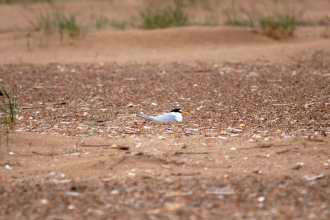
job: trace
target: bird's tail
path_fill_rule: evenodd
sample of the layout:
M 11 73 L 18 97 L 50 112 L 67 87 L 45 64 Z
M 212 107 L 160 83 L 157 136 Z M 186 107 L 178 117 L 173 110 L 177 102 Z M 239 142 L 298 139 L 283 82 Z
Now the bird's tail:
M 143 118 L 150 121 L 154 121 L 154 118 L 152 117 L 140 114 L 135 115 L 142 118 Z

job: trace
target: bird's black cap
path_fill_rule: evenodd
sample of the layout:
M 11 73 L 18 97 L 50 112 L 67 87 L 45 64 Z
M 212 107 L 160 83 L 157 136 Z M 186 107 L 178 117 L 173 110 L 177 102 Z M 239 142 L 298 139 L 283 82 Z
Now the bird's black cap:
M 183 112 L 179 109 L 174 109 L 170 112 L 176 112 L 180 113 Z

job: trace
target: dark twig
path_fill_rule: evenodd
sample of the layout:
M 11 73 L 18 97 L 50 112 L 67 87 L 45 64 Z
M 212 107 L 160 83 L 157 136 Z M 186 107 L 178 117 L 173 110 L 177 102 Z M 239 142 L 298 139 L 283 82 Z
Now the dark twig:
M 119 164 L 123 162 L 126 158 L 125 156 L 123 157 L 118 161 L 109 167 L 111 169 L 112 169 Z
M 57 154 L 44 154 L 39 152 L 33 151 L 31 152 L 34 154 L 44 156 L 53 156 Z
M 209 152 L 175 152 L 174 154 L 176 155 L 183 154 L 209 154 Z
M 276 154 L 280 154 L 294 150 L 298 149 L 298 147 L 294 147 L 292 148 L 287 149 L 280 151 L 276 152 Z
M 90 144 L 92 145 L 84 144 L 80 144 L 81 147 L 100 147 L 114 149 L 124 150 L 128 150 L 131 148 L 126 146 L 120 146 L 119 144 L 119 146 L 112 144 Z

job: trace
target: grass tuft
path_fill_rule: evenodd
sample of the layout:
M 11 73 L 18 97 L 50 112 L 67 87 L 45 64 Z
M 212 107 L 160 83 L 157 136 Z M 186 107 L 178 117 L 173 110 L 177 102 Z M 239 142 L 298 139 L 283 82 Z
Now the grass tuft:
M 179 4 L 174 5 L 176 6 L 167 6 L 164 8 L 156 9 L 146 8 L 146 10 L 142 12 L 141 13 L 141 17 L 144 29 L 151 29 L 164 28 L 171 27 L 186 26 L 187 25 L 189 20 L 188 18 L 188 14 L 186 14 L 183 10 L 181 5 Z
M 274 17 L 263 17 L 259 18 L 259 25 L 263 33 L 268 36 L 274 39 L 278 39 L 285 38 L 293 36 L 295 29 L 296 31 L 297 25 L 297 20 L 295 15 L 293 14 L 280 14 Z
M 9 132 L 9 131 L 14 129 L 14 124 L 15 126 L 16 119 L 18 112 L 18 108 L 19 106 L 16 92 L 13 90 L 9 93 L 7 90 L 3 85 L 0 89 L 0 118 L 1 126 L 5 128 L 5 136 L 2 140 L 2 136 L 1 138 L 0 145 L 1 154 L 0 155 L 3 156 L 3 153 L 1 145 L 4 138 L 6 138 L 6 147 L 8 150 Z
M 58 28 L 60 32 L 61 36 L 63 36 L 63 34 L 66 30 L 68 32 L 70 37 L 74 37 L 78 36 L 81 32 L 82 28 L 81 27 L 78 23 L 76 17 L 76 15 L 72 14 L 71 14 L 68 16 L 64 15 L 66 14 L 60 13 L 59 12 L 55 14 L 55 24 Z
M 99 15 L 95 20 L 95 26 L 97 30 L 100 30 L 106 28 L 109 24 L 110 23 L 108 18 L 103 15 Z
M 79 24 L 77 20 L 77 16 L 75 14 L 71 14 L 67 15 L 64 13 L 59 11 L 59 10 L 55 10 L 50 12 L 44 13 L 40 13 L 35 16 L 35 20 L 30 20 L 30 23 L 32 27 L 32 30 L 36 32 L 40 31 L 44 31 L 48 33 L 53 33 L 51 32 L 56 31 L 60 32 L 61 40 L 66 32 L 71 37 L 75 37 L 81 34 L 83 29 L 83 26 Z
M 80 134 L 78 139 L 75 145 L 74 146 L 73 151 L 76 152 L 78 151 L 78 147 L 81 146 L 81 145 L 86 137 L 92 136 L 94 133 L 94 131 L 93 131 L 98 122 L 101 117 L 101 112 L 98 117 L 96 117 L 93 121 L 82 134 Z
M 12 130 L 16 121 L 16 117 L 18 113 L 18 103 L 17 96 L 16 92 L 12 91 L 13 92 L 8 92 L 4 86 L 0 89 L 0 120 L 2 125 L 7 129 L 8 129 Z
M 245 8 L 239 8 L 233 3 L 232 7 L 224 12 L 226 17 L 225 24 L 226 25 L 230 26 L 249 27 L 253 28 L 254 32 L 260 33 L 265 35 L 274 39 L 280 39 L 289 37 L 293 36 L 298 24 L 297 15 L 294 10 L 290 10 L 286 8 L 277 9 L 281 6 L 274 5 L 275 11 L 269 11 L 260 9 L 252 8 L 247 9 Z
M 232 1 L 230 6 L 229 8 L 225 8 L 223 12 L 225 16 L 225 20 L 224 24 L 228 26 L 248 27 L 252 27 L 255 17 L 260 13 L 253 9 L 247 9 L 238 5 L 237 6 L 235 1 Z

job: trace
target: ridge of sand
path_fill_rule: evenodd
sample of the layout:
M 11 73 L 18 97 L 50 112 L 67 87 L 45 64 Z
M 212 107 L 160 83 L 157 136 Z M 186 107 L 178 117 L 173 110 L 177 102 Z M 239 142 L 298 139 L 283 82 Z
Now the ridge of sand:
M 148 62 L 153 63 L 164 63 L 176 61 L 187 62 L 203 61 L 212 62 L 291 62 L 293 57 L 305 52 L 305 53 L 321 50 L 326 50 L 328 44 L 328 40 L 317 36 L 319 29 L 304 29 L 295 37 L 288 40 L 281 41 L 277 41 L 263 35 L 253 33 L 251 29 L 226 27 L 188 27 L 184 28 L 172 28 L 161 30 L 143 31 L 145 30 L 130 30 L 126 31 L 110 30 L 89 33 L 84 37 L 73 39 L 66 38 L 62 41 L 59 40 L 59 36 L 50 36 L 43 35 L 28 39 L 24 36 L 18 37 L 11 33 L 4 34 L 0 35 L 0 46 L 1 50 L 0 59 L 2 64 L 17 63 L 35 63 L 44 64 L 53 62 L 66 63 L 119 62 L 120 63 L 133 62 L 144 63 Z

